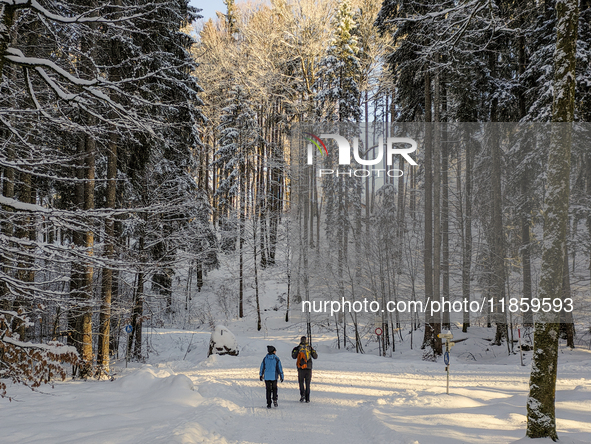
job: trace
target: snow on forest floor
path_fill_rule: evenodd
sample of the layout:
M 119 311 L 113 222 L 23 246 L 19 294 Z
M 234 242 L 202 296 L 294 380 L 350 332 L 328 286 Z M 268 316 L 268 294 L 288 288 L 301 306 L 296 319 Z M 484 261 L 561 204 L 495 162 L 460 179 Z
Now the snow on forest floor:
M 485 329 L 475 330 L 470 339 L 457 344 L 452 351 L 450 395 L 445 394 L 444 362 L 425 362 L 420 359 L 421 350 L 410 350 L 408 340 L 399 345 L 392 358 L 334 350 L 332 335 L 314 337 L 319 358 L 314 364 L 311 404 L 300 404 L 295 365 L 289 354 L 301 334 L 298 324 L 280 323 L 278 318 L 274 329 L 258 332 L 252 328 L 252 320 L 237 321 L 227 326 L 237 335 L 241 356 L 206 356 L 210 332 L 167 329 L 150 330 L 151 354 L 147 364 L 115 364 L 115 381 L 57 382 L 54 389 L 43 387 L 36 393 L 19 386 L 8 388 L 16 400 L 0 399 L 0 443 L 256 443 L 273 444 L 306 442 L 313 443 L 506 443 L 518 441 L 525 435 L 525 403 L 528 390 L 529 366 L 520 367 L 518 354 L 507 357 L 500 347 L 486 348 L 483 341 L 491 332 Z M 591 351 L 579 348 L 574 351 L 561 347 L 557 388 L 557 422 L 560 441 L 568 443 L 591 442 Z M 279 385 L 279 407 L 267 411 L 263 383 L 258 380 L 258 370 L 268 344 L 274 344 L 285 369 L 285 382 Z M 453 330 L 457 339 L 463 337 L 459 330 Z

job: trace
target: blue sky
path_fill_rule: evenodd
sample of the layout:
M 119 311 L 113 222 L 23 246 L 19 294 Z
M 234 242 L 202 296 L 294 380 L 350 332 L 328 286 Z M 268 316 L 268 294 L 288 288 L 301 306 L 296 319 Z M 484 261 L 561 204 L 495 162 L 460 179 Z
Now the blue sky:
M 214 13 L 217 11 L 224 12 L 226 11 L 226 7 L 222 0 L 191 0 L 189 4 L 202 10 L 199 14 L 203 16 L 203 20 L 206 21 L 210 18 L 215 18 L 216 14 Z

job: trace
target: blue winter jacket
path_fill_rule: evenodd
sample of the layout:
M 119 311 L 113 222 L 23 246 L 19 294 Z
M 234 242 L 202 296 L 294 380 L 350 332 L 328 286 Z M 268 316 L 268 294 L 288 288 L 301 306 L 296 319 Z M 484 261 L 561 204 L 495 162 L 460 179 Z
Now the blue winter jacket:
M 284 376 L 280 359 L 274 354 L 267 354 L 263 360 L 260 367 L 260 371 L 259 375 L 264 375 L 264 380 L 277 380 L 279 375 L 283 380 Z

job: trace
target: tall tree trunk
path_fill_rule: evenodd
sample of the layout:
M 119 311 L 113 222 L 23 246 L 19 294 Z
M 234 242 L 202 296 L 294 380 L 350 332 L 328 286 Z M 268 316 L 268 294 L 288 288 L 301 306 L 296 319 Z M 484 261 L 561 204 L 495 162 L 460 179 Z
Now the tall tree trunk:
M 93 353 L 92 328 L 92 307 L 91 302 L 93 295 L 93 267 L 90 262 L 86 262 L 83 266 L 83 285 L 81 293 L 85 303 L 82 309 L 81 324 L 81 351 L 80 355 L 82 362 L 80 372 L 80 376 L 85 378 L 91 375 L 94 357 Z M 95 168 L 95 152 L 96 146 L 95 141 L 92 136 L 86 135 L 85 170 L 84 197 L 84 210 L 88 212 L 94 209 L 94 190 Z M 84 235 L 84 244 L 88 255 L 93 255 L 94 239 L 94 229 L 91 219 L 87 219 L 87 226 Z
M 113 270 L 111 264 L 107 264 L 102 271 L 101 296 L 102 301 L 99 319 L 99 331 L 97 356 L 98 376 L 109 373 L 109 358 L 110 356 L 109 349 L 111 314 L 112 287 L 113 281 Z M 117 145 L 118 139 L 116 133 L 112 132 L 110 136 L 107 154 L 107 178 L 106 205 L 107 209 L 114 209 L 116 205 L 117 152 Z M 114 261 L 114 216 L 108 216 L 105 221 L 104 256 L 109 261 Z
M 128 355 L 131 355 L 134 359 L 138 361 L 142 359 L 142 349 L 141 345 L 142 341 L 142 320 L 143 312 L 144 290 L 145 276 L 143 271 L 139 271 L 137 277 L 137 285 L 135 289 L 134 301 L 131 324 L 133 329 L 131 334 L 129 335 L 127 347 L 128 349 Z M 143 235 L 140 240 L 140 244 L 143 244 Z M 144 250 L 141 246 L 140 249 Z
M 246 215 L 246 192 L 244 182 L 241 187 L 239 213 L 239 290 L 239 316 L 240 318 L 244 317 L 244 256 L 243 252 L 244 248 L 245 223 Z M 244 181 L 244 166 L 240 166 L 241 172 L 240 176 Z
M 264 144 L 261 144 L 259 151 L 259 157 L 256 173 L 258 177 L 257 193 L 258 222 L 260 226 L 260 235 L 259 239 L 260 245 L 260 261 L 261 269 L 266 268 L 267 264 L 267 234 L 267 223 L 266 219 L 267 207 L 267 193 L 265 177 L 268 173 L 267 168 L 265 168 L 266 152 Z M 269 131 L 268 130 L 268 123 L 265 124 L 266 132 L 266 140 L 268 140 Z M 263 127 L 263 110 L 261 106 L 261 122 L 260 126 Z
M 491 146 L 492 168 L 491 174 L 492 228 L 492 244 L 490 247 L 492 258 L 492 275 L 494 305 L 493 320 L 496 324 L 496 330 L 494 343 L 500 346 L 504 337 L 506 340 L 506 315 L 501 308 L 501 301 L 505 299 L 505 269 L 504 260 L 505 256 L 503 227 L 502 220 L 501 155 L 501 149 L 499 141 L 498 127 L 493 123 L 490 142 Z
M 425 100 L 425 152 L 424 159 L 425 165 L 424 218 L 425 216 L 424 229 L 424 249 L 423 253 L 425 290 L 425 303 L 431 300 L 433 294 L 432 269 L 433 252 L 432 231 L 432 139 L 431 87 L 430 75 L 427 67 L 425 67 L 425 86 L 424 90 Z M 425 330 L 422 348 L 428 347 L 433 347 L 434 336 L 432 322 L 432 317 L 429 312 L 429 306 L 425 313 Z
M 531 256 L 530 224 L 531 226 L 531 207 L 529 194 L 530 192 L 530 182 L 528 170 L 526 167 L 521 175 L 521 195 L 523 200 L 523 205 L 521 213 L 521 226 L 522 240 L 520 249 L 522 257 L 522 272 L 523 286 L 522 297 L 531 302 L 532 297 Z M 518 72 L 520 77 L 524 75 L 527 64 L 525 36 L 521 33 L 517 39 L 518 49 Z M 518 89 L 518 103 L 520 120 L 526 116 L 526 106 L 525 87 Z M 531 309 L 523 313 L 523 323 L 525 327 L 533 327 L 533 314 Z M 532 142 L 528 136 L 524 149 L 524 157 L 533 149 Z
M 16 255 L 17 262 L 16 267 L 16 276 L 17 280 L 23 283 L 29 283 L 34 281 L 34 257 L 30 247 L 22 247 L 23 253 Z M 21 202 L 31 203 L 31 174 L 22 172 L 20 174 L 20 180 L 18 184 L 19 192 L 17 193 Z M 15 236 L 21 239 L 29 239 L 30 233 L 31 216 L 27 215 L 22 215 L 17 218 L 15 229 Z M 19 312 L 20 311 L 27 312 L 30 308 L 31 302 L 28 294 L 30 290 L 26 288 L 16 292 L 16 297 L 13 304 L 13 311 Z M 27 341 L 25 322 L 14 319 L 12 329 L 18 333 L 22 341 Z
M 531 251 L 530 246 L 531 242 L 530 235 L 530 206 L 528 194 L 529 192 L 529 180 L 527 171 L 525 171 L 522 176 L 521 185 L 521 190 L 525 200 L 524 204 L 523 213 L 521 217 L 521 226 L 522 236 L 521 249 L 522 257 L 523 279 L 523 297 L 529 301 L 532 299 L 532 287 L 531 264 Z M 530 309 L 523 314 L 523 322 L 524 326 L 529 327 L 533 326 L 533 314 Z
M 472 175 L 472 169 L 474 156 L 472 144 L 468 140 L 466 155 L 466 180 L 465 203 L 465 210 L 466 214 L 465 225 L 465 252 L 463 260 L 463 292 L 469 302 L 470 298 L 470 287 L 472 256 Z M 467 324 L 466 328 L 470 327 L 470 316 L 468 310 L 467 319 L 464 317 L 464 324 Z
M 280 114 L 280 108 L 279 99 L 276 99 L 274 106 L 274 113 L 272 137 L 271 161 L 268 167 L 270 172 L 270 180 L 269 184 L 271 204 L 271 211 L 269 215 L 269 265 L 275 265 L 275 258 L 277 242 L 277 233 L 282 205 L 281 206 L 282 198 L 281 188 L 282 178 L 282 170 L 280 166 L 283 164 L 283 155 L 281 147 L 281 138 L 279 124 L 277 121 Z
M 255 191 L 254 202 L 256 207 L 259 207 L 254 209 L 252 218 L 253 220 L 253 238 L 252 236 L 253 244 L 253 264 L 255 291 L 255 297 L 257 312 L 257 331 L 262 330 L 261 311 L 259 292 L 257 259 L 257 232 L 259 223 L 263 223 L 257 218 L 260 214 L 260 206 L 262 205 L 262 196 L 260 195 L 263 191 L 261 187 L 257 186 Z M 259 172 L 259 177 L 253 177 L 252 181 L 253 185 L 258 179 L 260 184 L 261 179 L 260 175 L 262 174 L 262 168 Z M 253 176 L 256 174 L 256 170 L 253 170 Z M 247 185 L 249 179 L 247 173 Z M 263 254 L 262 250 L 260 254 Z
M 433 300 L 440 301 L 441 293 L 441 248 L 442 244 L 441 233 L 441 145 L 442 141 L 441 134 L 441 117 L 440 112 L 441 108 L 440 85 L 441 80 L 439 68 L 437 68 L 434 80 L 434 126 L 433 161 L 433 268 Z M 433 323 L 437 332 L 441 331 L 441 312 L 437 312 L 434 316 Z M 435 349 L 436 354 L 441 354 L 441 341 L 438 341 Z M 435 58 L 436 65 L 440 64 L 438 53 Z
M 68 345 L 75 346 L 80 353 L 81 336 L 80 333 L 80 319 L 81 315 L 80 306 L 82 299 L 81 293 L 83 286 L 83 268 L 80 260 L 78 259 L 71 264 L 70 291 L 70 296 L 73 305 L 69 310 L 67 315 L 68 329 Z M 74 174 L 76 178 L 75 193 L 74 200 L 76 209 L 82 211 L 84 207 L 84 169 L 85 147 L 85 136 L 79 136 L 77 146 L 77 152 L 78 160 L 75 167 Z M 73 230 L 72 235 L 73 244 L 78 250 L 84 246 L 84 234 L 79 230 Z
M 121 321 L 121 315 L 114 318 L 111 315 L 110 339 L 109 348 L 110 355 L 115 355 L 119 358 L 119 340 Z M 121 246 L 125 244 L 123 230 L 123 215 L 116 215 L 114 222 L 114 246 L 115 250 L 114 255 L 115 258 L 119 257 Z M 116 306 L 120 302 L 121 288 L 121 274 L 118 268 L 115 268 L 112 272 L 112 302 L 112 306 Z M 124 187 L 116 187 L 116 206 L 121 206 L 121 204 L 124 200 Z
M 441 124 L 441 186 L 442 198 L 441 205 L 442 257 L 441 267 L 442 279 L 442 296 L 445 301 L 450 301 L 450 292 L 449 241 L 449 178 L 448 171 L 449 167 L 448 138 L 446 120 L 446 116 Z M 451 329 L 450 322 L 450 311 L 444 310 L 442 314 L 443 318 L 442 323 L 443 328 L 447 330 Z M 442 110 L 447 111 L 447 93 L 444 82 L 442 81 L 443 92 L 442 97 Z
M 471 297 L 470 294 L 470 281 L 471 267 L 472 245 L 471 220 L 471 191 L 472 169 L 471 165 L 472 161 L 471 156 L 472 151 L 469 132 L 466 132 L 464 141 L 465 147 L 465 178 L 464 191 L 462 194 L 461 173 L 462 165 L 460 152 L 458 150 L 457 181 L 458 193 L 459 201 L 458 206 L 459 212 L 458 219 L 460 223 L 462 250 L 462 298 L 469 307 Z M 462 332 L 467 333 L 470 323 L 470 309 L 464 309 L 463 316 Z
M 505 299 L 505 266 L 504 262 L 505 254 L 502 214 L 503 207 L 501 177 L 502 173 L 501 162 L 501 148 L 499 138 L 499 128 L 497 124 L 498 98 L 493 98 L 491 105 L 491 120 L 488 144 L 490 145 L 492 165 L 491 172 L 491 178 L 492 226 L 492 243 L 489 247 L 492 261 L 492 289 L 494 301 L 492 317 L 496 324 L 496 330 L 494 344 L 501 345 L 502 338 L 506 338 L 507 328 L 506 314 L 501 308 L 501 301 Z M 497 55 L 493 50 L 489 57 L 490 68 L 492 73 L 496 73 Z
M 434 296 L 433 289 L 433 176 L 433 160 L 432 117 L 431 84 L 429 71 L 429 67 L 425 66 L 425 73 L 425 131 L 425 222 L 424 253 L 423 258 L 424 264 L 425 286 L 425 303 L 432 301 Z M 434 317 L 430 315 L 429 306 L 425 313 L 425 329 L 422 348 L 430 347 L 434 354 L 436 353 L 437 345 L 437 336 L 439 328 L 438 323 L 434 322 Z
M 345 232 L 344 232 L 346 221 L 345 222 L 344 199 L 344 177 L 339 177 L 336 179 L 337 183 L 337 217 L 336 221 L 337 225 L 337 231 L 336 236 L 338 248 L 337 255 L 337 269 L 338 295 L 339 301 L 344 297 L 344 284 L 343 280 L 344 262 L 346 255 L 344 250 L 345 246 Z M 345 337 L 343 339 L 343 347 L 346 347 Z M 339 320 L 337 317 L 337 324 Z
M 587 196 L 591 196 L 591 153 L 587 153 L 585 157 L 586 157 L 586 186 Z M 591 293 L 591 243 L 590 243 L 588 252 L 589 258 L 589 290 Z M 587 216 L 587 225 L 588 235 L 591 240 L 591 210 Z
M 367 153 L 369 154 L 369 123 L 370 119 L 369 114 L 369 93 L 367 88 L 365 92 L 364 103 L 364 113 L 365 117 L 364 132 L 364 138 L 365 142 L 364 146 Z M 369 175 L 365 180 L 365 209 L 366 231 L 366 235 L 369 235 L 370 223 L 369 225 L 370 213 L 370 188 Z
M 15 193 L 15 173 L 12 167 L 5 166 L 4 171 L 2 195 L 13 200 Z M 3 279 L 0 283 L 0 309 L 9 310 L 10 306 L 9 290 L 8 286 Z M 0 220 L 1 232 L 8 238 L 12 237 L 14 228 L 11 220 Z M 15 153 L 13 144 L 7 143 L 5 150 L 5 157 L 8 162 L 14 161 Z M 2 265 L 4 273 L 10 275 L 11 273 L 10 258 L 3 256 L 2 259 Z M 14 210 L 10 207 L 6 206 L 2 209 L 9 214 Z
M 547 190 L 544 203 L 544 236 L 539 294 L 540 300 L 546 297 L 553 299 L 561 297 L 563 282 L 563 272 L 570 193 L 570 160 L 572 135 L 570 122 L 574 121 L 576 47 L 578 24 L 578 0 L 558 0 L 556 4 L 557 22 L 556 28 L 557 32 L 556 47 L 554 58 L 554 73 L 552 119 L 553 123 L 549 152 L 547 176 Z M 545 322 L 535 322 L 534 347 L 530 380 L 530 391 L 527 403 L 527 430 L 526 435 L 530 438 L 550 438 L 557 441 L 555 410 L 555 400 L 558 353 L 559 325 L 555 316 L 546 316 Z

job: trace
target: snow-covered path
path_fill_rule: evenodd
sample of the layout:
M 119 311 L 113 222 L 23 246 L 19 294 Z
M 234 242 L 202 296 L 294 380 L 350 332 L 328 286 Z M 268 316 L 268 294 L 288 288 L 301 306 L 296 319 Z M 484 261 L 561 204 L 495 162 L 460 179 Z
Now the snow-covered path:
M 453 361 L 450 396 L 445 394 L 445 376 L 443 363 L 423 362 L 411 353 L 391 358 L 340 352 L 318 341 L 319 359 L 315 362 L 310 405 L 300 403 L 294 362 L 289 355 L 294 343 L 283 338 L 257 338 L 255 334 L 238 338 L 242 348 L 239 357 L 217 356 L 204 359 L 209 333 L 163 330 L 153 332 L 151 363 L 120 371 L 123 375 L 116 380 L 58 383 L 54 390 L 43 388 L 44 395 L 19 387 L 12 390 L 18 401 L 0 400 L 0 443 L 214 443 L 277 444 L 288 443 L 359 444 L 384 443 L 407 444 L 510 443 L 522 438 L 525 432 L 525 407 L 529 367 L 520 367 L 516 356 L 495 360 L 496 364 L 463 363 L 456 358 L 467 345 L 458 345 Z M 558 432 L 562 442 L 591 442 L 591 352 L 579 350 L 562 352 L 557 391 Z M 263 384 L 258 379 L 258 369 L 268 343 L 274 344 L 283 363 L 286 381 L 279 385 L 279 407 L 267 410 Z
M 214 378 L 205 370 L 190 373 L 190 377 L 199 384 L 199 393 L 206 398 L 205 405 L 208 411 L 211 405 L 222 409 L 213 414 L 217 429 L 225 431 L 224 437 L 229 442 L 256 443 L 268 443 L 331 442 L 338 435 L 340 442 L 369 442 L 364 431 L 365 421 L 370 412 L 369 397 L 354 392 L 361 390 L 363 386 L 351 387 L 345 380 L 347 375 L 337 375 L 335 384 L 335 375 L 329 372 L 315 371 L 312 385 L 311 404 L 300 403 L 296 369 L 285 369 L 286 382 L 279 384 L 279 407 L 269 410 L 265 407 L 264 386 L 256 377 L 258 370 L 254 368 L 234 368 L 217 371 Z
M 300 404 L 296 382 L 280 384 L 280 408 L 269 411 L 264 407 L 264 391 L 256 376 L 256 368 L 233 368 L 229 359 L 223 359 L 225 369 L 212 372 L 208 369 L 187 373 L 199 388 L 199 392 L 207 401 L 207 408 L 220 411 L 208 413 L 215 418 L 225 417 L 214 426 L 228 442 L 257 443 L 296 443 L 304 439 L 308 442 L 383 443 L 507 443 L 523 437 L 525 430 L 525 403 L 527 392 L 528 370 L 518 367 L 458 365 L 452 380 L 451 395 L 445 394 L 445 378 L 440 365 L 384 362 L 376 357 L 366 356 L 351 362 L 350 356 L 336 353 L 317 363 L 312 385 L 312 404 Z M 591 435 L 591 425 L 584 410 L 591 408 L 591 385 L 587 379 L 576 377 L 576 370 L 570 377 L 562 376 L 558 386 L 559 426 L 562 438 L 572 436 L 581 439 Z M 290 381 L 296 380 L 296 370 L 289 369 L 285 377 Z

